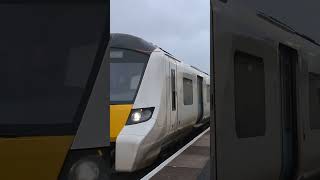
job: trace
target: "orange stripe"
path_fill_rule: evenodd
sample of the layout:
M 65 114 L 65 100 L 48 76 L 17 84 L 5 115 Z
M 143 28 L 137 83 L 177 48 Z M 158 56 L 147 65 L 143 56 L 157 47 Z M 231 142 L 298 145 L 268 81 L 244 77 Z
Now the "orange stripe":
M 110 140 L 111 142 L 115 142 L 118 135 L 121 131 L 122 129 L 125 125 L 131 110 L 133 105 L 129 104 L 124 104 L 126 105 L 110 105 Z
M 11 139 L 0 138 L 0 170 L 1 168 L 0 179 L 2 180 L 17 179 L 25 180 L 29 179 L 36 180 L 55 180 L 57 179 L 63 164 L 66 156 L 74 137 L 72 136 L 55 136 L 53 137 L 35 137 L 17 138 Z

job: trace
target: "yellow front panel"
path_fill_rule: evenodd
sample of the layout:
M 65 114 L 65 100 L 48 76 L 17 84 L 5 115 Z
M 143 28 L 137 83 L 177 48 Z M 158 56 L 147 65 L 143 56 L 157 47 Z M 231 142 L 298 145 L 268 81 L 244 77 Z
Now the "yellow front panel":
M 7 139 L 5 138 L 0 138 L 0 180 L 57 180 L 59 174 L 64 162 L 66 156 L 72 143 L 74 136 L 54 136 L 52 137 L 28 137 Z
M 118 135 L 122 129 L 125 125 L 129 115 L 132 108 L 132 106 L 131 104 L 128 104 L 124 105 L 110 105 L 110 140 L 111 142 L 115 142 Z

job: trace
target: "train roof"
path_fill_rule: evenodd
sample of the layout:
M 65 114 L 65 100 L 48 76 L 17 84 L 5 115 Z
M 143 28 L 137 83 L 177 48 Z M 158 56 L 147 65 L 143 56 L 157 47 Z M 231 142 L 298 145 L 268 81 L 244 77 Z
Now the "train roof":
M 174 56 L 170 53 L 163 49 L 139 37 L 132 35 L 121 33 L 111 33 L 110 38 L 110 47 L 115 48 L 120 48 L 137 50 L 144 53 L 151 54 L 155 49 L 159 48 L 165 55 L 178 62 L 184 67 L 192 69 L 192 70 L 200 73 L 209 76 L 209 74 L 205 72 L 194 66 L 185 63 L 179 60 Z
M 262 37 L 266 40 L 275 41 L 289 46 L 298 50 L 302 50 L 306 53 L 313 53 L 320 54 L 319 46 L 319 42 L 304 34 L 298 31 L 294 28 L 277 18 L 270 15 L 266 13 L 261 10 L 256 9 L 247 7 L 242 3 L 237 1 L 233 1 L 221 6 L 218 8 L 223 8 L 223 11 L 216 11 L 222 14 L 225 14 L 229 21 L 233 21 L 229 24 L 233 23 L 237 25 L 233 28 L 234 34 L 246 34 L 250 37 L 252 34 L 261 33 L 260 37 Z M 249 23 L 240 23 L 236 24 L 235 22 L 251 22 Z M 238 8 L 231 8 L 236 7 Z
M 117 48 L 131 49 L 141 51 L 148 54 L 150 54 L 158 47 L 143 39 L 132 35 L 120 33 L 111 33 L 110 38 L 110 47 Z

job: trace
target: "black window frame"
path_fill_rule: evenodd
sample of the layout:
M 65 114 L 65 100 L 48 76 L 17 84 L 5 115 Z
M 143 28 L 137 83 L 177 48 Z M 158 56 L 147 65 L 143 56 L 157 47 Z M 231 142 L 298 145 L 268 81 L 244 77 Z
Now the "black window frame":
M 176 78 L 176 71 L 175 69 L 171 69 L 171 90 L 172 94 L 171 92 L 172 96 L 172 111 L 176 111 L 176 80 L 175 82 Z
M 235 124 L 235 128 L 237 136 L 240 139 L 253 138 L 258 137 L 262 137 L 266 135 L 266 107 L 265 100 L 266 96 L 265 91 L 265 74 L 264 59 L 261 57 L 247 53 L 247 52 L 240 51 L 236 50 L 233 57 L 234 65 L 234 92 Z M 262 70 L 261 78 L 263 79 L 261 83 L 263 87 L 260 87 L 261 93 L 264 97 L 259 97 L 264 100 L 260 101 L 259 100 L 260 104 L 253 104 L 256 102 L 249 104 L 251 108 L 254 107 L 254 110 L 261 109 L 263 112 L 262 116 L 258 113 L 261 117 L 257 118 L 251 118 L 253 123 L 248 123 L 250 119 L 250 115 L 254 114 L 252 110 L 250 111 L 244 110 L 250 112 L 247 114 L 243 110 L 244 104 L 251 103 L 247 100 L 250 99 L 252 100 L 257 99 L 251 97 L 253 93 L 248 94 L 246 100 L 241 99 L 245 96 L 238 94 L 240 93 L 237 88 L 244 88 L 240 86 L 240 81 L 239 83 L 240 78 L 236 68 L 240 68 L 241 63 L 243 64 L 251 62 L 256 61 L 258 65 L 262 66 L 263 72 Z M 249 83 L 253 86 L 260 83 Z M 250 82 L 254 82 L 247 79 L 244 81 Z M 254 78 L 259 78 L 256 76 L 248 76 Z M 257 105 L 261 105 L 263 107 L 258 108 Z M 243 118 L 243 114 L 246 114 L 246 118 Z M 255 89 L 259 88 L 257 85 Z M 249 86 L 243 86 L 247 88 Z M 248 117 L 249 114 L 249 119 Z
M 193 85 L 193 80 L 189 78 L 185 77 L 183 77 L 183 101 L 184 105 L 193 105 L 193 92 L 194 94 L 193 90 L 194 86 Z M 185 80 L 187 81 L 191 81 L 191 98 L 188 98 L 192 100 L 189 102 L 189 100 L 186 104 L 187 97 L 186 99 L 186 93 L 185 89 L 186 91 L 185 84 Z

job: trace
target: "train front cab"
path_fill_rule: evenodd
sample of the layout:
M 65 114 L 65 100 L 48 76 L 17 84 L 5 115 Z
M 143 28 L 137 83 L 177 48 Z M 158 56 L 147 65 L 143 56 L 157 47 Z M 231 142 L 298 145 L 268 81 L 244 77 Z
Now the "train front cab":
M 261 12 L 244 7 L 242 3 L 234 1 L 223 2 L 219 0 L 214 0 L 213 4 L 214 8 L 213 15 L 213 51 L 214 57 L 213 62 L 215 93 L 215 108 L 214 135 L 211 143 L 215 145 L 213 159 L 214 175 L 217 180 L 227 180 L 231 179 L 246 180 L 287 180 L 303 178 L 307 178 L 319 173 L 320 167 L 320 116 L 319 112 L 320 106 L 320 49 L 319 44 L 315 43 L 296 33 L 278 21 Z
M 115 167 L 115 168 L 119 170 L 119 158 L 116 158 L 116 155 L 120 155 L 122 151 L 127 151 L 129 147 L 119 147 L 123 144 L 131 144 L 137 148 L 140 143 L 137 141 L 141 141 L 140 136 L 136 136 L 138 132 L 134 133 L 130 136 L 125 135 L 119 138 L 120 133 L 124 131 L 124 126 L 141 123 L 150 119 L 155 107 L 139 108 L 134 109 L 135 100 L 139 90 L 150 56 L 151 51 L 148 54 L 132 49 L 115 48 L 111 47 L 110 50 L 110 135 L 112 147 L 113 148 L 112 155 Z M 134 162 L 133 151 L 125 153 L 127 156 L 127 163 Z M 126 128 L 130 130 L 130 127 Z
M 0 4 L 2 24 L 1 33 L 1 56 L 0 79 L 2 83 L 0 94 L 1 99 L 0 142 L 0 179 L 6 180 L 11 179 L 56 180 L 75 180 L 83 178 L 95 179 L 95 176 L 105 179 L 103 175 L 106 170 L 102 162 L 105 148 L 108 144 L 108 128 L 106 107 L 107 87 L 106 61 L 102 61 L 108 38 L 108 2 L 99 3 L 90 1 L 82 4 L 76 3 L 61 3 L 57 4 L 35 3 Z M 83 167 L 91 173 L 91 178 L 84 174 Z
M 110 48 L 110 119 L 111 119 L 110 123 L 111 127 L 110 130 L 110 134 L 111 142 L 115 142 L 118 135 L 124 126 L 131 122 L 127 122 L 130 114 L 132 116 L 131 111 L 143 77 L 145 69 L 148 63 L 149 55 L 139 52 L 132 50 L 117 48 Z
M 116 171 L 120 171 L 131 172 L 146 166 L 152 162 L 160 150 L 160 138 L 165 132 L 158 125 L 162 123 L 158 120 L 164 120 L 162 107 L 160 107 L 161 102 L 166 98 L 164 90 L 164 83 L 165 81 L 163 61 L 161 58 L 160 51 L 156 52 L 156 47 L 142 39 L 130 35 L 122 34 L 113 34 L 110 46 L 110 128 L 111 142 L 113 146 L 114 167 Z

